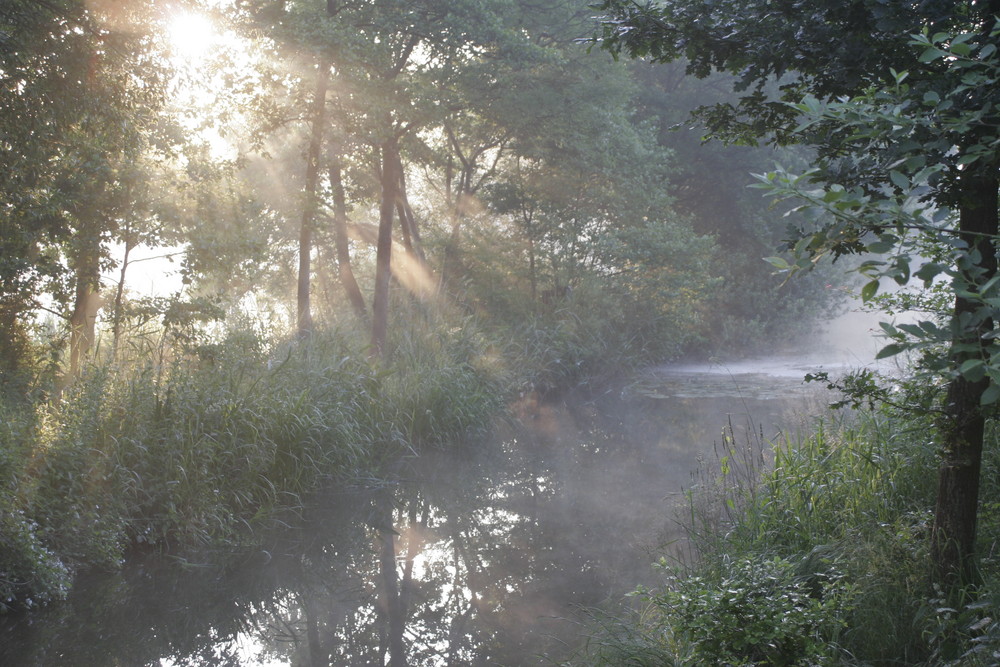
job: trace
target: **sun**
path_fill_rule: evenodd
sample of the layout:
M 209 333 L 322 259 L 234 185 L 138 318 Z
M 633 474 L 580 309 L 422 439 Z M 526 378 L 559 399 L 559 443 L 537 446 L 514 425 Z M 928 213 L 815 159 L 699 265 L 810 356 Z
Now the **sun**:
M 252 49 L 250 40 L 215 19 L 216 10 L 224 0 L 201 0 L 200 6 L 209 10 L 174 8 L 161 18 L 160 33 L 163 61 L 172 71 L 170 82 L 170 109 L 180 127 L 188 132 L 191 140 L 206 147 L 213 158 L 221 160 L 233 159 L 238 153 L 237 143 L 247 134 L 245 118 L 240 106 L 246 101 L 240 96 L 252 95 L 257 89 L 259 49 Z
M 192 12 L 179 12 L 168 20 L 166 28 L 166 34 L 173 59 L 183 61 L 195 63 L 204 59 L 216 44 L 220 37 L 212 21 L 204 15 Z

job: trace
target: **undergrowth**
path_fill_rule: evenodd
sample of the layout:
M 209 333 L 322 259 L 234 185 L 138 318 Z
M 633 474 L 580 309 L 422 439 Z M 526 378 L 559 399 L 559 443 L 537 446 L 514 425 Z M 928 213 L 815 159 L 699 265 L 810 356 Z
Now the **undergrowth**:
M 936 483 L 937 449 L 929 419 L 886 410 L 857 415 L 852 421 L 818 422 L 810 436 L 771 443 L 752 437 L 742 444 L 728 437 L 713 472 L 705 472 L 690 492 L 683 517 L 695 558 L 660 560 L 665 582 L 660 589 L 635 591 L 635 611 L 622 618 L 595 619 L 595 630 L 579 663 L 599 665 L 991 665 L 1000 660 L 1000 573 L 996 556 L 1000 537 L 1000 515 L 990 509 L 999 506 L 997 435 L 994 431 L 984 468 L 980 533 L 982 584 L 958 604 L 948 602 L 930 586 L 928 546 Z
M 503 406 L 509 376 L 492 360 L 474 325 L 449 329 L 426 323 L 396 334 L 391 362 L 371 363 L 366 350 L 351 343 L 357 336 L 316 332 L 308 342 L 272 342 L 253 329 L 228 330 L 214 340 L 185 345 L 156 336 L 133 340 L 117 358 L 94 364 L 56 400 L 35 403 L 7 401 L 0 408 L 0 610 L 37 605 L 64 596 L 76 568 L 119 566 L 130 548 L 168 549 L 193 556 L 223 546 L 228 550 L 256 542 L 261 532 L 296 519 L 310 495 L 325 486 L 377 474 L 382 465 L 425 448 L 442 446 L 471 431 L 488 428 Z

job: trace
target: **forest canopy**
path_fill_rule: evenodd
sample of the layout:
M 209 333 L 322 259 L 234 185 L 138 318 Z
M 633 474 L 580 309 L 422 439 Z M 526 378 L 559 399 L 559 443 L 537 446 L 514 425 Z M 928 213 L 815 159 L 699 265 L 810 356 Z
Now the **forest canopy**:
M 666 358 L 698 345 L 748 346 L 763 333 L 796 326 L 809 311 L 821 312 L 828 297 L 809 286 L 781 287 L 758 258 L 767 255 L 782 230 L 778 216 L 746 188 L 749 171 L 769 166 L 770 150 L 700 146 L 698 128 L 675 130 L 694 105 L 725 101 L 725 87 L 683 76 L 681 70 L 623 63 L 579 44 L 594 28 L 588 3 L 452 2 L 98 2 L 13 0 L 0 9 L 0 121 L 2 125 L 0 366 L 9 383 L 75 377 L 100 338 L 116 354 L 123 336 L 152 322 L 198 331 L 250 298 L 303 335 L 350 314 L 369 322 L 372 350 L 384 352 L 396 285 L 417 300 L 442 299 L 475 316 L 508 323 L 554 310 L 554 297 L 613 298 L 639 344 Z M 180 281 L 151 298 L 135 277 L 150 254 L 170 255 Z

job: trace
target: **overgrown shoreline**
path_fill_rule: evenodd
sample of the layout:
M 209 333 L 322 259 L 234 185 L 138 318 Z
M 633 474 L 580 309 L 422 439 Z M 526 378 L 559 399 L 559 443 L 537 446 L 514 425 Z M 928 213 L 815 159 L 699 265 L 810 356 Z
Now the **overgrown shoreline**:
M 858 414 L 854 420 L 818 421 L 813 434 L 776 443 L 772 457 L 767 443 L 727 441 L 721 467 L 711 471 L 689 495 L 686 525 L 699 557 L 696 563 L 658 562 L 665 578 L 660 589 L 636 591 L 636 610 L 631 617 L 598 620 L 587 648 L 576 664 L 613 665 L 994 665 L 1000 655 L 1000 569 L 994 556 L 1000 535 L 1000 516 L 990 510 L 1000 501 L 998 435 L 994 424 L 984 469 L 980 531 L 980 585 L 950 600 L 930 584 L 929 530 L 933 512 L 938 451 L 930 418 L 885 408 Z
M 317 330 L 308 341 L 283 338 L 258 327 L 230 324 L 213 337 L 198 336 L 193 342 L 166 339 L 163 332 L 136 339 L 113 361 L 101 355 L 57 400 L 45 396 L 42 384 L 27 398 L 7 397 L 0 409 L 0 612 L 35 607 L 65 597 L 76 571 L 86 568 L 119 568 L 130 551 L 166 550 L 178 555 L 223 554 L 254 547 L 274 526 L 296 521 L 313 493 L 376 477 L 399 460 L 488 431 L 507 414 L 508 405 L 527 396 L 542 400 L 568 388 L 602 384 L 645 359 L 642 353 L 621 342 L 612 322 L 603 327 L 583 326 L 578 318 L 528 323 L 517 329 L 486 330 L 478 322 L 414 318 L 394 334 L 390 361 L 373 361 L 350 329 Z
M 150 363 L 95 365 L 56 402 L 4 404 L 0 439 L 2 486 L 0 490 L 0 606 L 3 610 L 36 606 L 65 596 L 74 571 L 82 567 L 119 567 L 130 548 L 188 550 L 224 545 L 232 550 L 254 542 L 260 532 L 299 513 L 307 496 L 321 488 L 376 474 L 386 463 L 489 426 L 503 410 L 511 378 L 458 330 L 452 334 L 414 335 L 398 347 L 394 363 L 374 366 L 364 353 L 336 334 L 316 335 L 311 342 L 268 349 L 256 338 L 229 336 L 210 363 L 180 357 L 162 366 Z

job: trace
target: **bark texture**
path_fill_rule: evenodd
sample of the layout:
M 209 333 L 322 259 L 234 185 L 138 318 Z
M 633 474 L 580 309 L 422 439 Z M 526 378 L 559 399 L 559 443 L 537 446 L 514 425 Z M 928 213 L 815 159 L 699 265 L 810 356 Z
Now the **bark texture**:
M 938 475 L 938 489 L 931 543 L 931 553 L 935 581 L 949 588 L 976 582 L 975 552 L 980 476 L 986 417 L 980 404 L 983 394 L 990 384 L 988 379 L 973 382 L 963 377 L 956 377 L 949 386 L 941 431 L 943 436 L 942 455 Z M 980 285 L 997 273 L 997 258 L 994 244 L 998 229 L 998 190 L 1000 184 L 995 173 L 983 175 L 969 175 L 959 203 L 961 237 L 979 253 L 979 262 L 967 271 L 967 280 Z M 959 351 L 953 360 L 957 365 L 982 355 L 983 336 L 994 329 L 994 321 L 987 319 L 956 334 L 954 345 Z M 980 305 L 960 295 L 955 300 L 954 312 L 956 323 L 974 316 Z

